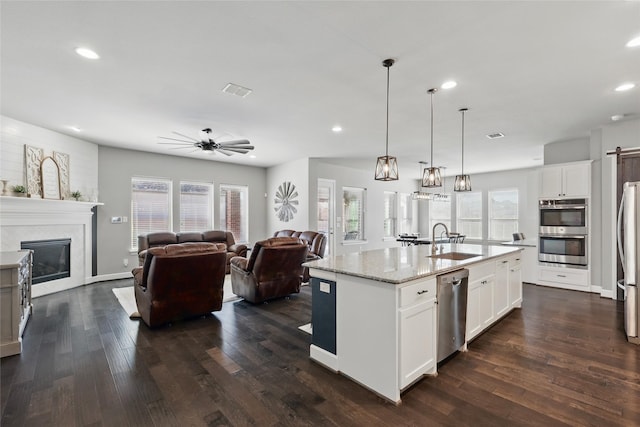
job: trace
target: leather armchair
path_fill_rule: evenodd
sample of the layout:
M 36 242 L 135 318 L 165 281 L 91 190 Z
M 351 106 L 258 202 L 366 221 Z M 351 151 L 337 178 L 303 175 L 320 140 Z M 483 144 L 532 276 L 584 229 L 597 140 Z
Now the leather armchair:
M 308 245 L 309 249 L 307 257 L 305 261 L 311 261 L 323 258 L 326 249 L 327 239 L 325 234 L 313 231 L 303 231 L 303 232 L 285 229 L 275 232 L 273 237 L 280 237 L 289 236 L 298 238 Z M 303 282 L 309 282 L 309 277 L 308 268 L 303 266 Z
M 155 327 L 171 321 L 202 315 L 221 310 L 222 305 L 226 260 L 225 246 L 211 243 L 185 243 L 147 249 L 143 266 L 131 270 L 134 277 L 134 291 L 138 310 L 144 322 L 150 327 Z
M 305 262 L 308 250 L 308 246 L 299 239 L 291 237 L 278 237 L 257 242 L 251 252 L 250 258 L 234 257 L 231 261 L 231 280 L 233 293 L 252 303 L 259 303 L 269 299 L 286 296 L 292 293 L 299 293 L 302 280 L 302 263 Z
M 246 257 L 247 253 L 247 246 L 243 244 L 236 244 L 233 234 L 229 231 L 215 230 L 200 232 L 181 232 L 177 233 L 169 232 L 156 232 L 138 236 L 138 250 L 139 266 L 143 265 L 147 249 L 154 247 L 163 246 L 170 244 L 174 244 L 190 242 L 201 242 L 220 243 L 224 244 L 227 253 L 226 258 L 226 273 L 230 274 L 230 259 L 236 256 Z

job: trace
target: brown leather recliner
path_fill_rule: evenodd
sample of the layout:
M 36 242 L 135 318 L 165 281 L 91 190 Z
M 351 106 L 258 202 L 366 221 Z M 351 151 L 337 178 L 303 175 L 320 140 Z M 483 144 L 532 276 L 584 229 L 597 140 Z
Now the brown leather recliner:
M 323 258 L 325 252 L 327 241 L 326 235 L 323 233 L 312 231 L 303 231 L 303 232 L 286 229 L 275 232 L 273 237 L 280 237 L 287 236 L 299 238 L 308 245 L 309 249 L 306 261 L 312 261 Z M 308 267 L 303 267 L 303 282 L 308 282 L 309 278 Z
M 234 257 L 231 261 L 231 280 L 233 293 L 252 303 L 259 303 L 269 299 L 286 296 L 292 293 L 299 293 L 302 280 L 302 264 L 306 259 L 308 248 L 306 244 L 297 238 L 289 237 L 278 237 L 257 242 L 251 252 L 250 258 Z
M 144 322 L 150 327 L 155 327 L 171 321 L 202 315 L 220 310 L 222 306 L 226 261 L 225 245 L 212 243 L 185 243 L 147 249 L 143 267 L 133 268 L 135 298 L 139 312 Z
M 139 265 L 143 265 L 146 250 L 152 247 L 164 246 L 169 244 L 173 244 L 191 242 L 199 242 L 222 243 L 226 246 L 227 256 L 226 273 L 230 273 L 230 261 L 232 257 L 239 256 L 245 257 L 247 254 L 247 246 L 243 244 L 236 244 L 233 234 L 229 231 L 213 230 L 201 232 L 156 232 L 138 236 L 138 249 Z

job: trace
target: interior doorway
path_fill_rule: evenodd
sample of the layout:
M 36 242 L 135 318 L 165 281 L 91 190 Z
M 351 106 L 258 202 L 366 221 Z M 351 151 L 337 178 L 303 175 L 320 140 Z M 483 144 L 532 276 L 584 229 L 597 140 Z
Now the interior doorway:
M 640 151 L 636 150 L 626 153 L 618 148 L 616 151 L 617 155 L 616 168 L 617 173 L 616 184 L 616 206 L 619 208 L 622 198 L 623 186 L 625 182 L 629 182 L 640 181 Z M 618 253 L 617 258 L 617 280 L 621 280 L 624 276 L 620 256 Z M 616 300 L 624 300 L 624 291 L 620 288 L 616 286 Z
M 335 227 L 335 180 L 319 178 L 318 180 L 317 193 L 317 231 L 324 233 L 327 237 L 327 242 L 324 257 L 335 254 L 335 237 L 334 233 Z

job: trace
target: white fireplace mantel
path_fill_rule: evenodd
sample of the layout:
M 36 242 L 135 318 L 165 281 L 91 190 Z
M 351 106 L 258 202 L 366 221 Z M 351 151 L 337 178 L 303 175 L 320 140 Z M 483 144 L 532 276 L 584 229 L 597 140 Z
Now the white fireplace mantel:
M 64 238 L 71 238 L 71 277 L 41 283 L 33 286 L 32 295 L 35 297 L 91 283 L 92 247 L 91 223 L 92 219 L 92 207 L 104 204 L 97 202 L 87 202 L 19 197 L 1 196 L 0 201 L 0 251 L 16 251 L 20 249 L 20 242 L 25 241 Z

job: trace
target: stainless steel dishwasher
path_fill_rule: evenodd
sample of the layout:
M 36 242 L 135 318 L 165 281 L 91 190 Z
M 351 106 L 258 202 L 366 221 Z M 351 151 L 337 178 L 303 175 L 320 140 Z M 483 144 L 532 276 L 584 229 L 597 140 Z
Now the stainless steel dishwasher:
M 437 277 L 438 330 L 438 335 L 437 360 L 439 363 L 464 345 L 466 329 L 467 295 L 469 273 L 467 269 L 462 269 L 446 274 Z

